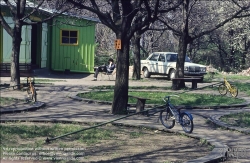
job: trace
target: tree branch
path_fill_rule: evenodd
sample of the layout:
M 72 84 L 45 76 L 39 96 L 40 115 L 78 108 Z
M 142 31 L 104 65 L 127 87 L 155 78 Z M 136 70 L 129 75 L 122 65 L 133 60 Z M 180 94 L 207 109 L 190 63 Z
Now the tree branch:
M 109 13 L 102 13 L 99 8 L 97 4 L 96 5 L 95 0 L 90 0 L 90 1 L 92 5 L 92 7 L 89 7 L 85 5 L 81 2 L 77 2 L 74 0 L 66 0 L 69 2 L 80 9 L 85 9 L 97 15 L 98 16 L 100 21 L 105 25 L 110 28 L 114 31 L 118 30 L 117 29 L 117 28 L 112 19 Z
M 240 14 L 247 9 L 248 9 L 250 8 L 250 4 L 249 6 L 241 8 L 241 9 L 232 16 L 229 18 L 223 21 L 217 25 L 212 29 L 202 32 L 199 34 L 193 37 L 191 37 L 191 40 L 193 40 L 209 33 L 212 32 L 217 29 L 223 26 L 228 22 L 233 19 L 238 17 L 239 15 Z
M 1 10 L 2 6 L 0 6 L 0 23 L 6 31 L 11 37 L 13 36 L 13 32 L 11 28 L 8 24 L 3 17 L 2 12 Z
M 157 19 L 164 24 L 166 26 L 167 26 L 168 29 L 172 31 L 177 35 L 179 36 L 183 33 L 182 32 L 175 29 L 169 25 L 167 25 L 169 24 L 159 18 Z
M 8 0 L 4 0 L 4 1 L 10 9 L 12 13 L 16 14 L 17 12 L 14 6 L 12 6 L 12 5 Z
M 39 8 L 44 2 L 44 0 L 41 0 L 40 5 L 39 3 L 36 7 L 35 6 L 31 12 L 22 18 L 23 21 L 28 18 L 33 14 L 35 13 L 35 10 L 36 12 Z

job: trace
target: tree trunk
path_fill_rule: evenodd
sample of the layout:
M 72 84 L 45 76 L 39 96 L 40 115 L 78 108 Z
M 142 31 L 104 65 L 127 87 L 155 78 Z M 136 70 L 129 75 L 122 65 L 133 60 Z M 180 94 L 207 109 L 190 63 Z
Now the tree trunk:
M 116 78 L 114 91 L 114 95 L 111 112 L 113 114 L 125 114 L 127 113 L 128 93 L 128 85 L 129 65 L 129 39 L 123 39 L 121 40 L 122 48 L 121 50 L 118 50 L 117 58 L 116 71 Z
M 140 56 L 140 35 L 136 32 L 134 35 L 133 39 L 132 37 L 133 51 L 134 54 L 133 59 L 133 73 L 132 77 L 137 80 L 140 80 L 141 74 Z
M 181 29 L 182 34 L 179 39 L 178 57 L 177 59 L 176 68 L 176 78 L 183 78 L 184 76 L 184 66 L 187 49 L 188 42 L 189 44 L 191 40 L 191 39 L 188 32 L 188 16 L 189 0 L 184 0 L 183 7 L 183 23 Z M 177 89 L 185 88 L 185 84 L 184 80 L 179 80 L 176 86 Z
M 179 40 L 178 56 L 176 66 L 176 76 L 174 77 L 179 78 L 183 78 L 184 76 L 184 66 L 186 54 L 187 46 L 187 38 L 186 38 L 183 36 L 181 36 Z M 184 80 L 179 80 L 174 84 L 176 84 L 175 87 L 177 89 L 185 88 L 185 84 Z
M 19 22 L 18 24 L 15 24 L 15 26 L 13 30 L 12 47 L 11 64 L 11 80 L 10 85 L 13 86 L 17 86 L 18 89 L 20 89 L 20 76 L 19 65 L 20 47 L 22 39 L 21 36 L 22 27 Z

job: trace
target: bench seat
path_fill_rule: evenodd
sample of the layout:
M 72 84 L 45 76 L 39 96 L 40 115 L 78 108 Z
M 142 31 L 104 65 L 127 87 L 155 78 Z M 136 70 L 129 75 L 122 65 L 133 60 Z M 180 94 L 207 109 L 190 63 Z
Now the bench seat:
M 172 89 L 175 90 L 177 89 L 177 86 L 179 82 L 183 80 L 185 82 L 192 82 L 192 89 L 197 89 L 197 84 L 200 79 L 201 78 L 173 78 L 172 81 Z
M 33 71 L 32 65 L 31 64 L 23 63 L 19 63 L 20 78 L 21 77 L 32 77 L 34 76 Z M 10 73 L 11 68 L 11 64 L 9 63 L 0 63 L 0 76 L 3 77 L 10 77 L 11 75 L 11 71 Z

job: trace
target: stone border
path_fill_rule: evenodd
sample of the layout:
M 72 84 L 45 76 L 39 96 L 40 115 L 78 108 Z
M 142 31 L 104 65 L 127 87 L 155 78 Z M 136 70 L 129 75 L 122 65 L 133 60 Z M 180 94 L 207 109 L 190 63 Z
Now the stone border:
M 249 105 L 250 104 L 246 102 L 246 103 L 241 104 L 229 105 L 231 106 L 225 105 L 209 106 L 184 106 L 182 105 L 178 106 L 179 108 L 184 109 L 218 109 L 227 108 L 227 109 L 239 107 L 245 107 Z M 68 97 L 74 100 L 81 101 L 88 103 L 92 103 L 105 104 L 112 105 L 112 102 L 110 101 L 105 101 L 95 100 L 83 98 L 78 97 L 77 95 L 81 93 L 87 93 L 91 91 L 83 91 L 81 92 L 77 92 L 71 93 L 71 94 L 66 97 Z M 145 107 L 150 108 L 159 106 L 160 105 L 150 104 L 145 104 Z M 137 105 L 135 104 L 129 104 L 129 106 L 131 106 L 135 107 Z
M 39 101 L 36 102 L 32 104 L 34 105 L 26 105 L 20 108 L 7 108 L 0 110 L 0 114 L 15 113 L 19 113 L 25 111 L 34 111 L 39 109 L 45 106 L 45 103 L 41 102 L 37 102 Z
M 224 128 L 236 131 L 238 131 L 245 134 L 250 134 L 250 129 L 246 129 L 239 127 L 235 127 L 237 126 L 230 125 L 224 122 L 220 121 L 220 118 L 225 115 L 240 113 L 244 111 L 250 112 L 250 110 L 240 110 L 240 111 L 233 113 L 231 112 L 223 114 L 218 114 L 210 116 L 209 119 L 211 121 L 217 125 Z

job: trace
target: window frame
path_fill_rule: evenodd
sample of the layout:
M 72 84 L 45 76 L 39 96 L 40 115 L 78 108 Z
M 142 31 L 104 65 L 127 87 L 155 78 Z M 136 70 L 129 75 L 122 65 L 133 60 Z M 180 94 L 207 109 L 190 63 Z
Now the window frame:
M 150 56 L 149 60 L 152 61 L 158 61 L 159 55 L 158 53 L 154 53 Z M 155 57 L 156 55 L 157 57 L 158 58 Z
M 61 29 L 60 32 L 60 45 L 73 46 L 77 46 L 79 42 L 79 30 L 64 29 Z M 72 38 L 76 38 L 76 43 L 70 43 L 70 42 L 69 40 L 69 43 L 63 43 L 62 40 L 63 42 L 62 38 L 65 37 L 66 37 L 70 40 Z M 76 37 L 72 37 L 70 36 L 70 32 L 77 32 L 77 36 Z M 69 32 L 69 36 L 68 37 L 66 36 L 61 35 L 63 34 L 63 31 Z

